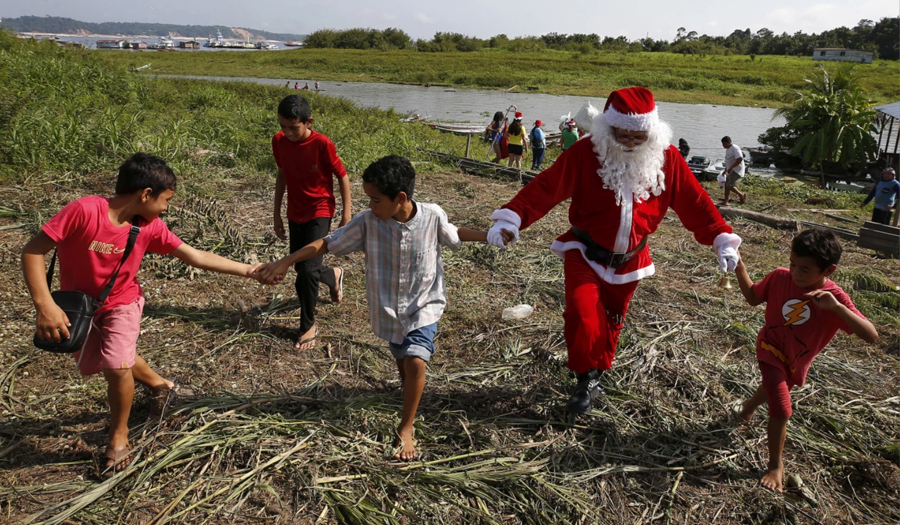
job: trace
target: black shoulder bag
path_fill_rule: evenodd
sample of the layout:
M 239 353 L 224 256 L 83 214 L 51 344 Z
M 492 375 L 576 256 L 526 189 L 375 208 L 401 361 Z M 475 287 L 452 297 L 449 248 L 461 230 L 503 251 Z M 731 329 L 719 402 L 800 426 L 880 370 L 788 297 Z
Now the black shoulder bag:
M 82 349 L 90 332 L 94 313 L 101 308 L 112 290 L 120 270 L 129 256 L 133 248 L 141 228 L 137 224 L 138 219 L 136 216 L 131 227 L 126 247 L 119 265 L 97 299 L 78 291 L 56 291 L 51 293 L 53 300 L 65 313 L 70 323 L 69 329 L 69 337 L 58 342 L 42 339 L 34 336 L 33 343 L 37 348 L 54 353 L 73 353 Z M 55 250 L 47 273 L 48 288 L 51 286 L 57 255 Z

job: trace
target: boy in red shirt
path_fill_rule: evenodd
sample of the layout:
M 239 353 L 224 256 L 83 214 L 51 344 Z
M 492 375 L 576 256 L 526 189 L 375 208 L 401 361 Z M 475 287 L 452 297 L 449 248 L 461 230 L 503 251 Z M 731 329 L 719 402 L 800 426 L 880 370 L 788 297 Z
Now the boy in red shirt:
M 792 414 L 790 389 L 804 384 L 807 372 L 813 360 L 840 330 L 857 336 L 869 343 L 876 342 L 878 335 L 873 325 L 856 309 L 848 295 L 835 283 L 827 278 L 837 269 L 842 249 L 834 233 L 827 229 L 818 228 L 803 231 L 793 239 L 790 256 L 790 269 L 777 268 L 758 283 L 753 283 L 742 261 L 736 267 L 737 278 L 744 297 L 751 306 L 766 302 L 765 324 L 757 337 L 756 351 L 763 382 L 753 396 L 743 402 L 739 416 L 743 422 L 749 422 L 755 410 L 764 402 L 769 406 L 768 439 L 769 456 L 768 468 L 761 480 L 762 486 L 779 492 L 783 492 L 783 466 L 782 459 L 787 422 Z
M 73 354 L 80 372 L 86 376 L 102 372 L 108 383 L 108 398 L 111 414 L 108 445 L 105 450 L 106 468 L 114 471 L 123 469 L 129 461 L 130 451 L 128 421 L 134 394 L 134 381 L 140 382 L 151 389 L 151 417 L 162 418 L 174 384 L 157 374 L 135 353 L 144 299 L 137 277 L 144 252 L 170 254 L 197 268 L 246 277 L 254 277 L 257 267 L 232 261 L 215 254 L 197 250 L 183 243 L 158 216 L 165 211 L 176 187 L 176 176 L 161 158 L 137 152 L 119 168 L 115 194 L 112 198 L 89 196 L 71 202 L 47 222 L 23 249 L 22 263 L 25 280 L 36 309 L 36 334 L 40 339 L 59 341 L 69 337 L 69 319 L 51 298 L 45 274 L 45 255 L 56 246 L 60 264 L 60 289 L 82 292 L 96 299 L 122 261 L 132 223 L 140 227 L 132 252 L 122 266 L 108 298 L 92 319 L 93 328 L 81 350 Z
M 332 175 L 338 179 L 342 203 L 342 216 L 339 227 L 346 225 L 351 220 L 351 200 L 349 178 L 334 145 L 326 136 L 311 130 L 313 120 L 308 102 L 300 95 L 290 95 L 282 100 L 278 107 L 278 118 L 282 131 L 272 137 L 272 150 L 278 167 L 274 200 L 274 232 L 281 240 L 287 239 L 281 213 L 283 197 L 286 189 L 288 194 L 287 214 L 289 227 L 291 253 L 316 240 L 324 238 L 329 232 L 331 220 L 336 211 Z M 319 282 L 329 286 L 332 302 L 341 303 L 344 269 L 324 267 L 322 256 L 294 264 L 297 276 L 295 286 L 301 309 L 300 333 L 295 348 L 301 350 L 313 348 L 318 333 L 315 318 Z

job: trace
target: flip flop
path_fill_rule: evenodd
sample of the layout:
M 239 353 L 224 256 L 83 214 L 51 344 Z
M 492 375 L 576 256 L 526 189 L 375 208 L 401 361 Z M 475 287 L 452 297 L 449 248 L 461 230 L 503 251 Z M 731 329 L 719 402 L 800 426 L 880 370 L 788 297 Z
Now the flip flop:
M 107 445 L 102 457 L 106 460 L 105 465 L 100 474 L 109 477 L 127 468 L 133 459 L 132 448 L 130 444 L 126 448 L 120 449 L 114 449 L 111 445 Z
M 341 267 L 341 272 L 334 289 L 330 290 L 330 294 L 332 302 L 336 304 L 341 304 L 343 297 L 343 289 L 342 284 L 344 276 L 346 270 Z
M 301 346 L 307 343 L 315 341 L 317 337 L 318 333 L 318 328 L 316 325 L 315 331 L 313 336 L 305 339 L 302 339 L 298 340 L 297 345 L 296 343 L 295 350 L 297 346 Z M 315 344 L 307 349 L 306 347 L 307 350 L 315 348 Z

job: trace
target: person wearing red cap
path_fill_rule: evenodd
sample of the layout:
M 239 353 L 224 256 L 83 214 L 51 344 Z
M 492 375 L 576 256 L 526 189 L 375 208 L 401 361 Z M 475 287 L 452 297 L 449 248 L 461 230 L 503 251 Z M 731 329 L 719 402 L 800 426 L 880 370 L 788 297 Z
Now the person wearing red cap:
M 509 157 L 508 166 L 511 167 L 521 168 L 521 162 L 524 155 L 527 151 L 528 146 L 526 137 L 522 123 L 523 114 L 517 111 L 513 120 L 506 132 L 505 137 L 509 141 L 508 149 Z
M 541 127 L 543 124 L 539 118 L 535 122 L 530 134 L 530 139 L 532 147 L 533 156 L 532 171 L 540 171 L 546 149 L 546 137 Z
M 654 275 L 655 269 L 648 247 L 648 238 L 658 227 L 670 207 L 674 210 L 683 224 L 701 244 L 714 246 L 722 270 L 733 271 L 737 264 L 740 239 L 724 221 L 704 189 L 700 186 L 677 149 L 671 145 L 672 129 L 660 120 L 652 93 L 641 86 L 611 92 L 603 112 L 594 119 L 590 139 L 577 141 L 560 156 L 552 166 L 540 174 L 509 202 L 492 214 L 494 225 L 488 233 L 488 242 L 499 247 L 505 246 L 502 229 L 512 232 L 512 243 L 518 238 L 518 234 L 545 215 L 559 203 L 571 198 L 568 216 L 572 228 L 552 242 L 551 251 L 564 259 L 566 308 L 563 316 L 569 368 L 578 375 L 578 384 L 569 401 L 568 409 L 575 414 L 590 411 L 593 398 L 602 392 L 600 377 L 611 366 L 629 303 L 640 279 Z

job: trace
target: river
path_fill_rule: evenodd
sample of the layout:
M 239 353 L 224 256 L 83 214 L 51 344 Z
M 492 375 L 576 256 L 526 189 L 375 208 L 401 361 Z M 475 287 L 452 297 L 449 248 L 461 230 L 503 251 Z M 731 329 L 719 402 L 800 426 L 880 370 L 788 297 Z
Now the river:
M 430 121 L 472 123 L 488 125 L 495 111 L 505 111 L 512 103 L 524 114 L 524 119 L 529 129 L 537 118 L 543 120 L 545 131 L 554 128 L 563 116 L 569 113 L 574 115 L 588 99 L 587 97 L 525 93 L 508 93 L 504 91 L 373 83 L 320 81 L 320 88 L 325 95 L 345 98 L 363 107 L 392 108 L 402 114 L 417 113 Z M 774 109 L 763 108 L 658 102 L 660 117 L 672 126 L 676 144 L 678 138 L 685 138 L 691 147 L 691 154 L 708 156 L 714 159 L 724 157 L 721 138 L 727 135 L 742 148 L 759 147 L 758 136 L 771 127 L 784 125 L 784 120 L 780 118 L 773 119 Z M 241 77 L 206 77 L 173 75 L 173 77 L 228 81 L 241 81 L 272 85 L 314 84 L 315 79 L 279 79 Z M 602 110 L 605 99 L 589 99 L 593 105 Z

